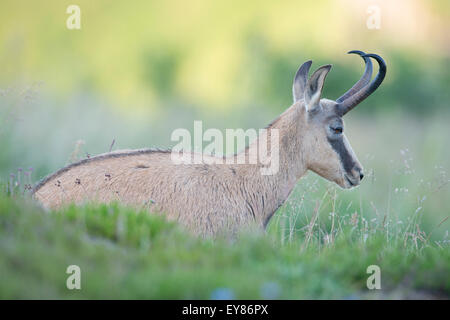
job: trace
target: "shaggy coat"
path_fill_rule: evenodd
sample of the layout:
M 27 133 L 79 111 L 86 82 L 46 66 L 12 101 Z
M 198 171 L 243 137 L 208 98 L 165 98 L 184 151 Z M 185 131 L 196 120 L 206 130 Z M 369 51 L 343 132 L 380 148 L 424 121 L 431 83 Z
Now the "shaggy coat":
M 34 196 L 44 207 L 54 209 L 70 203 L 81 204 L 87 201 L 106 203 L 117 201 L 123 204 L 164 213 L 169 220 L 176 220 L 194 233 L 202 235 L 214 235 L 221 231 L 237 231 L 237 227 L 253 224 L 264 227 L 278 207 L 282 205 L 298 180 L 307 171 L 302 143 L 297 138 L 301 129 L 296 120 L 300 115 L 301 110 L 298 105 L 294 105 L 286 112 L 286 116 L 281 117 L 269 127 L 279 129 L 281 139 L 280 150 L 271 150 L 280 154 L 278 173 L 273 175 L 260 175 L 261 164 L 175 164 L 171 159 L 171 151 L 146 149 L 140 150 L 124 150 L 99 155 L 71 164 L 42 180 L 34 189 Z M 257 148 L 257 140 L 243 152 L 250 153 Z
M 325 78 L 330 69 L 330 65 L 321 67 L 308 78 L 311 61 L 304 63 L 296 73 L 293 88 L 294 104 L 268 126 L 266 130 L 243 151 L 230 157 L 222 164 L 210 164 L 209 160 L 199 164 L 178 164 L 171 160 L 171 151 L 146 149 L 140 150 L 124 150 L 103 154 L 74 163 L 43 179 L 33 190 L 33 197 L 46 208 L 55 209 L 70 203 L 81 204 L 88 201 L 107 203 L 117 201 L 123 204 L 165 215 L 170 220 L 178 222 L 197 235 L 214 236 L 220 233 L 233 233 L 242 227 L 255 225 L 264 229 L 277 209 L 285 202 L 297 182 L 309 169 L 344 188 L 349 188 L 359 185 L 363 177 L 362 168 L 343 132 L 342 116 L 375 91 L 384 78 L 386 67 L 382 58 L 374 54 L 366 54 L 360 51 L 351 51 L 363 57 L 366 67 L 364 74 L 354 86 L 336 101 L 320 98 Z M 279 162 L 278 171 L 270 175 L 260 174 L 265 162 L 260 159 L 254 164 L 238 164 L 237 159 L 257 154 L 259 141 L 270 141 L 274 128 L 278 133 L 278 142 L 267 148 L 278 155 Z M 372 73 L 372 65 L 369 58 L 376 58 L 381 68 L 376 78 L 369 83 Z M 204 156 L 208 160 L 213 156 Z

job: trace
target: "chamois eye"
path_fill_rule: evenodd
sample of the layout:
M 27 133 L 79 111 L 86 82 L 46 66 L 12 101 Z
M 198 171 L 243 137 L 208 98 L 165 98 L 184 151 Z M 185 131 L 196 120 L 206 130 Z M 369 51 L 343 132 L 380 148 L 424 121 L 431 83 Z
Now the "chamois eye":
M 330 127 L 331 131 L 335 134 L 342 134 L 343 130 L 344 129 L 340 126 L 336 126 L 338 127 Z

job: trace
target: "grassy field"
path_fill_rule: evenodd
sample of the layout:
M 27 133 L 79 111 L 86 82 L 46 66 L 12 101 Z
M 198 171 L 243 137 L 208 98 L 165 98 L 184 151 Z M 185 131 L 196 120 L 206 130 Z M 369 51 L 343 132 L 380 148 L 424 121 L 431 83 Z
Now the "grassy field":
M 339 299 L 418 298 L 450 298 L 449 210 L 450 206 L 448 170 L 450 155 L 446 139 L 450 135 L 445 116 L 425 119 L 392 117 L 348 118 L 347 135 L 365 168 L 366 177 L 361 186 L 351 190 L 342 190 L 311 172 L 299 182 L 288 200 L 273 217 L 266 232 L 245 231 L 235 240 L 223 239 L 211 240 L 197 239 L 184 232 L 179 226 L 166 222 L 162 218 L 115 205 L 109 207 L 93 204 L 80 208 L 73 207 L 57 212 L 44 212 L 28 196 L 30 186 L 44 174 L 56 169 L 75 153 L 59 151 L 50 166 L 32 145 L 24 138 L 17 144 L 3 144 L 2 150 L 21 151 L 23 156 L 8 160 L 8 152 L 2 154 L 7 164 L 25 167 L 3 175 L 0 196 L 0 298 L 195 298 L 214 299 L 231 298 L 296 299 L 335 298 Z M 78 265 L 81 269 L 81 290 L 67 290 L 66 284 L 68 265 Z M 368 265 L 378 265 L 381 269 L 381 290 L 367 290 Z M 33 171 L 23 164 L 33 164 Z
M 384 131 L 377 129 L 382 125 L 376 121 L 353 121 L 349 136 L 365 167 L 367 177 L 359 188 L 345 191 L 310 173 L 298 183 L 291 196 L 272 219 L 266 232 L 243 230 L 238 239 L 197 239 L 184 232 L 179 226 L 167 222 L 162 218 L 115 205 L 109 206 L 92 204 L 84 207 L 72 207 L 56 212 L 45 212 L 29 199 L 28 190 L 35 174 L 26 169 L 20 170 L 4 180 L 0 198 L 0 298 L 151 298 L 240 299 L 244 298 L 295 299 L 335 298 L 339 299 L 418 298 L 450 298 L 450 256 L 448 231 L 450 199 L 448 195 L 448 151 L 444 133 L 449 132 L 443 120 L 428 121 L 419 125 L 417 120 L 399 122 L 394 119 L 384 121 Z M 81 290 L 67 290 L 66 285 L 66 267 L 77 264 L 81 269 Z M 367 290 L 368 265 L 378 265 L 381 269 L 381 290 Z
M 290 299 L 313 298 L 373 299 L 380 298 L 450 298 L 450 168 L 449 127 L 450 74 L 448 1 L 346 1 L 345 6 L 335 1 L 254 1 L 135 1 L 132 6 L 125 2 L 79 0 L 83 27 L 78 30 L 67 29 L 67 1 L 28 2 L 15 0 L 2 2 L 0 33 L 0 203 L 0 298 L 286 298 Z M 379 54 L 386 60 L 388 72 L 385 81 L 375 93 L 345 117 L 345 133 L 365 170 L 365 177 L 358 189 L 342 190 L 311 172 L 297 184 L 290 197 L 274 216 L 265 232 L 244 230 L 237 239 L 198 240 L 162 218 L 115 205 L 108 207 L 97 204 L 55 212 L 42 211 L 29 197 L 29 190 L 38 180 L 72 162 L 111 150 L 153 147 L 170 148 L 176 143 L 169 138 L 176 128 L 193 129 L 193 120 L 202 120 L 204 129 L 264 128 L 292 103 L 292 79 L 299 65 L 312 58 L 314 70 L 323 64 L 334 64 L 324 86 L 323 98 L 336 99 L 354 84 L 364 71 L 361 58 L 344 54 L 353 48 Z M 81 266 L 83 289 L 71 291 L 66 288 L 68 265 Z M 367 266 L 378 265 L 381 269 L 382 290 L 367 290 Z M 374 7 L 379 9 L 381 26 L 374 29 L 367 24 L 375 15 Z
M 4 197 L 0 200 L 0 257 L 1 275 L 0 298 L 155 298 L 232 299 L 253 298 L 272 299 L 337 298 L 350 299 L 373 298 L 448 298 L 450 294 L 450 251 L 428 242 L 426 235 L 410 230 L 417 239 L 403 238 L 403 234 L 391 236 L 382 228 L 365 229 L 354 216 L 347 220 L 341 220 L 332 240 L 320 244 L 314 240 L 323 230 L 314 230 L 312 222 L 297 240 L 281 241 L 276 232 L 246 234 L 233 241 L 222 239 L 216 241 L 197 239 L 186 234 L 175 225 L 167 222 L 161 218 L 117 206 L 100 206 L 92 205 L 81 208 L 72 207 L 60 212 L 44 212 L 30 202 Z M 382 289 L 370 291 L 366 288 L 367 267 L 374 264 L 380 266 L 382 274 Z M 81 268 L 81 290 L 67 290 L 66 285 L 66 268 L 73 263 Z
M 2 154 L 0 205 L 0 298 L 194 298 L 215 299 L 228 298 L 301 299 L 327 298 L 350 299 L 405 298 L 450 298 L 450 240 L 448 236 L 450 208 L 449 185 L 450 151 L 447 146 L 450 133 L 446 114 L 424 118 L 406 117 L 393 114 L 378 116 L 346 119 L 346 133 L 365 169 L 366 177 L 360 187 L 350 190 L 342 190 L 311 172 L 299 182 L 288 200 L 273 217 L 266 232 L 245 231 L 235 240 L 219 239 L 214 241 L 194 238 L 175 225 L 166 222 L 161 218 L 115 205 L 110 207 L 92 204 L 83 208 L 71 208 L 58 212 L 45 212 L 29 199 L 28 190 L 38 179 L 64 165 L 67 159 L 83 157 L 86 149 L 104 151 L 105 137 L 91 140 L 79 150 L 70 151 L 71 147 L 50 147 L 51 154 L 41 152 L 42 145 L 33 143 L 30 129 L 37 130 L 36 124 L 27 120 L 10 125 L 0 138 Z M 127 136 L 126 129 L 118 132 L 125 145 L 144 147 L 150 129 L 136 125 L 133 136 Z M 78 264 L 82 273 L 82 290 L 66 289 L 66 267 Z M 368 265 L 378 265 L 381 269 L 381 290 L 367 290 Z M 71 120 L 62 118 L 61 128 Z

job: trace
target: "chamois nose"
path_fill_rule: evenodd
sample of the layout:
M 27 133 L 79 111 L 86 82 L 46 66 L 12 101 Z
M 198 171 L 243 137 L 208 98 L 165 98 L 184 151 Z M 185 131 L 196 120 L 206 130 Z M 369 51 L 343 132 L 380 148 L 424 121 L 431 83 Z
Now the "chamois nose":
M 359 174 L 360 180 L 360 181 L 364 178 L 364 174 L 361 170 Z

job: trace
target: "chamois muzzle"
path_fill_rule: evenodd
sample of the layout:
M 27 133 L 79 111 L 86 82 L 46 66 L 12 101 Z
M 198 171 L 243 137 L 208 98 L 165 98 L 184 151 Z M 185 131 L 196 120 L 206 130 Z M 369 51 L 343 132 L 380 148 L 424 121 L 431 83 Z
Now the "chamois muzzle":
M 354 53 L 360 55 L 364 59 L 365 65 L 365 70 L 363 75 L 357 83 L 349 90 L 336 100 L 338 112 L 342 117 L 365 99 L 377 89 L 385 78 L 387 68 L 384 60 L 378 54 L 366 54 L 362 51 L 354 50 L 347 53 L 351 54 Z M 372 74 L 372 65 L 370 58 L 375 59 L 379 65 L 379 70 L 377 76 L 369 84 Z

